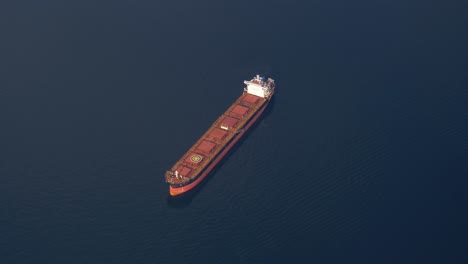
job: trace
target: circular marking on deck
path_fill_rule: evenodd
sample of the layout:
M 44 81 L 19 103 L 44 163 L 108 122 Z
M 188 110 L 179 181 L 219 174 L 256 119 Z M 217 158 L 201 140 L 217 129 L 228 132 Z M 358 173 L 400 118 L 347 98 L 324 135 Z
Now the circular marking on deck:
M 203 158 L 199 155 L 195 154 L 191 156 L 190 159 L 191 161 L 195 163 L 199 163 L 202 159 Z

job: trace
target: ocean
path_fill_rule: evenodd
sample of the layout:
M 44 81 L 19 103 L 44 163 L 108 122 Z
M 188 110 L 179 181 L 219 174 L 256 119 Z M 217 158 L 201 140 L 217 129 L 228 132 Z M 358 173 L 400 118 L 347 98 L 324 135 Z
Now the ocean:
M 61 1 L 14 1 L 0 5 L 0 263 L 413 263 L 467 263 L 467 155 L 468 145 L 466 5 L 459 1 L 440 2 L 414 1 L 279 1 Z M 276 96 L 263 116 L 197 191 L 182 199 L 170 199 L 164 174 L 243 91 L 243 82 L 260 72 L 276 80 Z

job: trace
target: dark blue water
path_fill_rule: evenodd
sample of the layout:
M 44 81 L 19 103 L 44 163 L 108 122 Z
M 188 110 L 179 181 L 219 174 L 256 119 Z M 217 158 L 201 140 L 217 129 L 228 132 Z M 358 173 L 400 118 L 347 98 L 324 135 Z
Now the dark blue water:
M 291 263 L 468 263 L 466 205 L 468 132 L 467 117 L 467 6 L 461 1 L 287 1 L 13 1 L 0 3 L 0 263 Z M 277 81 L 277 95 L 268 112 L 197 192 L 181 200 L 170 200 L 163 175 L 229 105 L 242 93 L 243 81 L 258 73 L 266 73 Z

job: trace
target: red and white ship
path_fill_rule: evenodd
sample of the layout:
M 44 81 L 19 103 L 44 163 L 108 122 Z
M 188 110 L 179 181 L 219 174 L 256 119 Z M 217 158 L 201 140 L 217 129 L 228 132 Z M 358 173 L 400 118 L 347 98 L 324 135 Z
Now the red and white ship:
M 262 114 L 273 96 L 275 89 L 275 84 L 273 79 L 256 75 L 251 81 L 244 81 L 245 86 L 243 93 L 212 125 L 190 149 L 176 162 L 172 168 L 165 173 L 166 182 L 170 184 L 169 191 L 171 196 L 176 196 L 191 190 L 201 182 L 245 133 L 256 121 Z

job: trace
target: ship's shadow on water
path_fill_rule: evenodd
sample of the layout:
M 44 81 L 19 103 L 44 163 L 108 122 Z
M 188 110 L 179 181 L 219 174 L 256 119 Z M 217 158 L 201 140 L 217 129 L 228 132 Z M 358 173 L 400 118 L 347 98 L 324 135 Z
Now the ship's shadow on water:
M 170 196 L 169 194 L 166 200 L 168 205 L 174 208 L 184 208 L 189 206 L 196 194 L 200 192 L 204 187 L 211 179 L 223 166 L 226 161 L 230 158 L 232 154 L 236 152 L 237 150 L 250 135 L 252 131 L 254 131 L 271 112 L 275 104 L 275 100 L 276 96 L 273 97 L 264 112 L 254 124 L 250 128 L 228 152 L 224 157 L 206 177 L 206 178 L 191 190 L 187 192 L 177 196 Z

